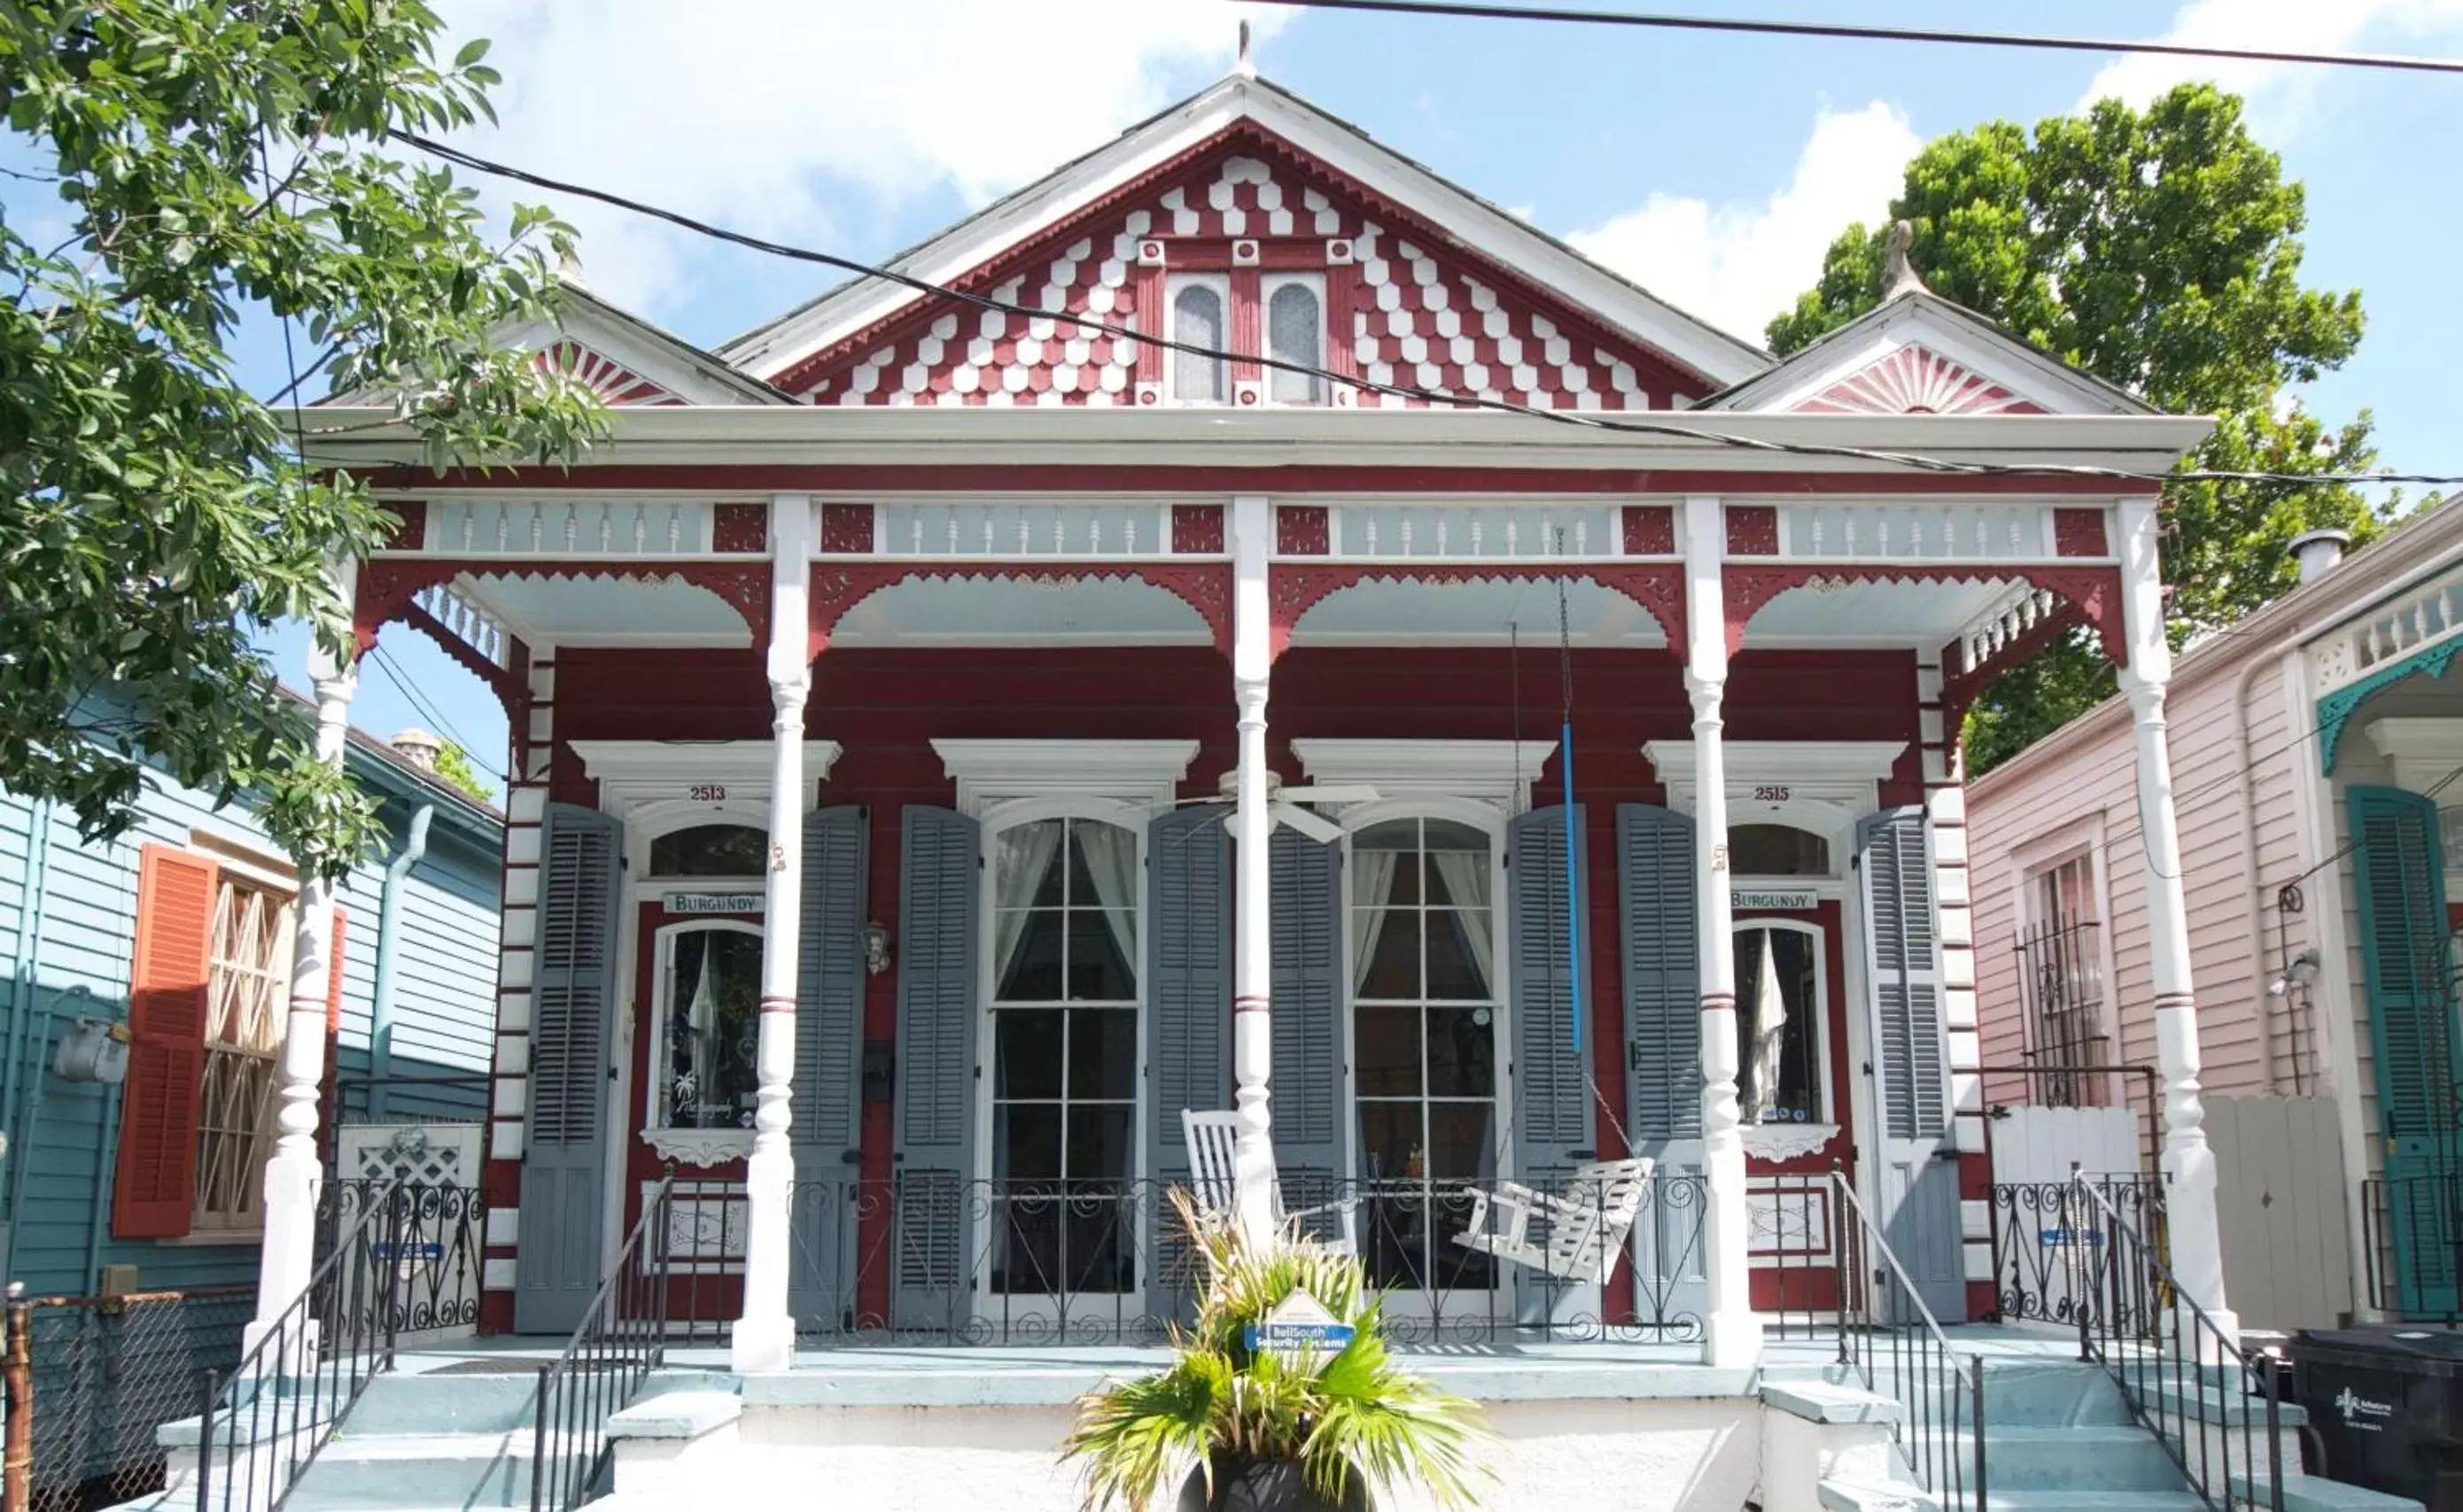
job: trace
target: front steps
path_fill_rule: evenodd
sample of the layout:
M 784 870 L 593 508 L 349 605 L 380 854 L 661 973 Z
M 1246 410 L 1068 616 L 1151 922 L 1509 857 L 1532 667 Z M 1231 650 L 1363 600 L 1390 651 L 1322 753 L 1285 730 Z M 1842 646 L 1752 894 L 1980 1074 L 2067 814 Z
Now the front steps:
M 2120 1386 L 2102 1364 L 2046 1358 L 1986 1357 L 1984 1361 L 1984 1512 L 2203 1512 L 2205 1504 L 2158 1435 L 2138 1423 Z M 2149 1381 L 2146 1394 L 2159 1413 L 2204 1411 L 2211 1442 L 2188 1446 L 2193 1466 L 2204 1452 L 2220 1472 L 2223 1436 L 2229 1436 L 2234 1479 L 2245 1495 L 2250 1488 L 2243 1457 L 2265 1453 L 2261 1439 L 2246 1435 L 2244 1425 L 2262 1422 L 2264 1406 L 2190 1372 L 2177 1380 Z M 2306 1417 L 2296 1404 L 2278 1404 L 2287 1507 L 2299 1502 L 2307 1511 L 2417 1512 L 2416 1504 L 2301 1475 L 2297 1432 Z M 1875 1477 L 1867 1466 L 1855 1475 L 1825 1478 L 1819 1487 L 1825 1512 L 1941 1512 L 1950 1496 L 1935 1498 L 1919 1488 L 1904 1458 L 1896 1458 L 1887 1477 Z M 1960 1465 L 1973 1465 L 1978 1427 L 1965 1420 L 1971 1410 L 1963 1400 L 1948 1409 L 1951 1444 Z M 1892 1382 L 1877 1380 L 1877 1394 L 1890 1396 Z

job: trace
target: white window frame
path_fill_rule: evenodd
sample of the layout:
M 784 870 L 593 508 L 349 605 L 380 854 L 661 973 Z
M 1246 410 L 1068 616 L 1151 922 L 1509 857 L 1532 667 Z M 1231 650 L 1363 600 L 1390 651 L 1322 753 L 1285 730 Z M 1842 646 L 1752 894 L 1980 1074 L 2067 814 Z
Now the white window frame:
M 1360 832 L 1397 819 L 1440 819 L 1479 829 L 1489 838 L 1492 954 L 1493 1056 L 1496 1130 L 1494 1156 L 1498 1175 L 1514 1169 L 1515 1151 L 1514 1123 L 1519 1105 L 1513 1050 L 1513 988 L 1506 856 L 1509 808 L 1492 797 L 1423 792 L 1342 807 L 1337 819 L 1343 831 L 1338 939 L 1342 1011 L 1340 1051 L 1343 1067 L 1344 1115 L 1354 1133 L 1348 1179 L 1364 1183 L 1364 1139 L 1358 1135 L 1360 1100 L 1357 1068 L 1357 964 L 1351 947 L 1351 920 L 1354 908 L 1352 846 Z M 1438 1293 L 1397 1289 L 1387 1295 L 1408 1314 L 1435 1307 Z M 1495 1265 L 1491 1312 L 1509 1306 L 1514 1279 L 1501 1262 Z M 1481 1293 L 1466 1290 L 1443 1294 L 1449 1305 Z
M 1013 828 L 1050 819 L 1072 819 L 1113 824 L 1129 830 L 1136 843 L 1136 960 L 1132 962 L 1136 990 L 1131 1005 L 1137 1028 L 1135 1090 L 1130 1125 L 1130 1169 L 1126 1179 L 1132 1186 L 1146 1179 L 1146 1123 L 1150 1096 L 1150 1034 L 1148 875 L 1148 807 L 1098 795 L 1072 793 L 1050 797 L 1019 797 L 997 803 L 981 825 L 973 1065 L 981 1069 L 974 1096 L 977 1116 L 972 1164 L 980 1181 L 992 1182 L 996 1079 L 992 1060 L 996 1051 L 995 961 L 998 835 Z M 992 1291 L 990 1247 L 999 1217 L 997 1199 L 969 1203 L 972 1230 L 969 1253 L 985 1258 L 972 1278 L 972 1296 L 979 1316 L 1056 1299 L 1045 1294 Z M 1122 1293 L 1088 1291 L 1068 1296 L 1070 1318 L 1099 1319 L 1115 1315 Z M 1014 1008 L 1071 1006 L 1066 999 L 1048 1004 L 1009 1004 Z M 1142 1268 L 1134 1280 L 1141 1289 L 1152 1281 Z M 1118 1009 L 1118 1002 L 1086 1005 Z M 1138 1250 L 1146 1264 L 1154 1260 Z
M 2088 862 L 2097 926 L 2097 965 L 2103 987 L 2097 1030 L 2103 1035 L 2111 1069 L 2104 1091 L 2105 1106 L 2129 1106 L 2119 1068 L 2126 1061 L 2114 936 L 2109 860 L 2103 813 L 2095 812 L 2035 836 L 2012 849 L 2009 875 L 2017 927 L 2012 945 L 2016 1004 L 2016 1024 L 2021 1048 L 2036 1039 L 2035 1008 L 2023 975 L 2027 968 L 2016 946 L 2031 929 L 2045 922 L 2039 884 L 2045 875 L 2082 857 Z M 2032 1102 L 2040 1090 L 2031 1076 L 2025 1092 Z
M 1814 1153 L 1835 1136 L 1841 1127 L 1835 1095 L 1828 945 L 1831 930 L 1820 920 L 1763 915 L 1731 919 L 1732 939 L 1753 929 L 1781 931 L 1810 937 L 1815 953 L 1814 1076 L 1818 1117 L 1810 1121 L 1748 1124 L 1741 1126 L 1748 1152 L 1766 1158 L 1788 1158 Z M 1744 1019 L 1741 1003 L 1737 1017 L 1741 1069 L 1749 1052 L 1742 1041 Z M 1739 995 L 1743 978 L 1738 972 Z
M 1318 352 L 1310 366 L 1321 369 L 1328 367 L 1333 338 L 1331 317 L 1328 310 L 1325 275 L 1319 271 L 1270 272 L 1261 278 L 1258 326 L 1262 354 L 1277 360 L 1295 360 L 1275 350 L 1272 317 L 1274 301 L 1280 289 L 1297 286 L 1309 290 L 1316 301 L 1318 313 Z M 1324 407 L 1328 402 L 1330 380 L 1320 376 L 1310 378 L 1317 392 L 1313 399 L 1281 401 L 1273 398 L 1277 371 L 1269 367 L 1261 373 L 1262 398 L 1266 403 L 1287 407 Z
M 1229 273 L 1211 272 L 1190 272 L 1166 275 L 1162 317 L 1165 341 L 1178 341 L 1177 304 L 1181 292 L 1197 286 L 1214 291 L 1220 302 L 1222 313 L 1221 346 L 1228 351 L 1234 345 L 1231 332 L 1235 320 Z M 1216 358 L 1219 397 L 1212 399 L 1183 399 L 1177 391 L 1178 364 L 1188 356 L 1166 346 L 1163 388 L 1166 403 L 1200 407 L 1216 405 L 1229 406 L 1233 402 L 1232 369 L 1228 359 Z

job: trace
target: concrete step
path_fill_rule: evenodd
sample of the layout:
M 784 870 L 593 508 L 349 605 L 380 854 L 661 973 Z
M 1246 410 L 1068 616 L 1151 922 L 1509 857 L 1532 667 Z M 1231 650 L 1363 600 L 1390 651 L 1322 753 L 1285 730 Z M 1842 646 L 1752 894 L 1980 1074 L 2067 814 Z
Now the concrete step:
M 475 1375 L 462 1374 L 392 1374 L 371 1381 L 349 1415 L 344 1431 L 355 1437 L 511 1431 L 533 1426 L 536 1409 L 535 1374 Z
M 1984 1437 L 1987 1489 L 2017 1491 L 2180 1491 L 2186 1483 L 2158 1438 L 2136 1427 L 2060 1425 L 1988 1426 Z M 1960 1453 L 1970 1453 L 1973 1436 L 1959 1434 Z
M 1985 1512 L 2204 1512 L 2205 1502 L 2191 1490 L 2158 1491 L 1991 1490 L 1986 1497 Z
M 2127 1406 L 2108 1374 L 2100 1367 L 2073 1362 L 1994 1361 L 1987 1364 L 1984 1381 L 1984 1414 L 1987 1426 L 2126 1426 L 2132 1421 Z
M 1817 1492 L 1824 1512 L 1942 1512 L 1941 1503 L 1920 1487 L 1908 1482 L 1825 1479 L 1819 1483 Z
M 527 1507 L 531 1496 L 533 1435 L 526 1429 L 516 1432 L 355 1436 L 347 1433 L 337 1436 L 300 1478 L 284 1506 L 291 1512 L 393 1512 L 409 1505 L 467 1508 Z
M 2149 1386 L 2146 1393 L 2146 1406 L 2157 1416 L 2185 1418 L 2192 1429 L 2201 1423 L 2209 1425 L 2264 1424 L 2268 1411 L 2264 1399 L 2247 1394 L 2236 1382 L 2231 1386 L 2192 1386 L 2185 1381 L 2178 1389 L 2169 1382 Z M 2276 1403 L 2278 1426 L 2285 1431 L 2300 1428 L 2308 1423 L 2308 1414 L 2300 1404 L 2286 1400 Z

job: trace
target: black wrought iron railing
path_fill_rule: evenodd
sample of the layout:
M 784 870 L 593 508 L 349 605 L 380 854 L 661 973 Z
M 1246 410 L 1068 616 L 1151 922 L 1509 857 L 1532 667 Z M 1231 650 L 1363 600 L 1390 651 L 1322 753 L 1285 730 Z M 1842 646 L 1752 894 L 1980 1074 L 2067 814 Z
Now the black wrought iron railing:
M 319 1189 L 320 1256 L 302 1293 L 266 1327 L 227 1376 L 211 1370 L 203 1374 L 194 1494 L 198 1509 L 279 1508 L 370 1381 L 392 1364 L 397 1341 L 403 1331 L 436 1326 L 442 1317 L 475 1322 L 476 1290 L 469 1288 L 468 1320 L 463 1319 L 459 1276 L 477 1274 L 483 1220 L 480 1193 L 474 1188 L 336 1180 Z
M 1191 1311 L 1199 1278 L 1163 1181 L 952 1180 L 923 1178 L 798 1181 L 793 1202 L 792 1307 L 805 1344 L 834 1346 L 928 1341 L 966 1344 L 1161 1343 Z M 1349 1244 L 1390 1296 L 1386 1331 L 1405 1345 L 1538 1339 L 1693 1342 L 1703 1331 L 1705 1179 L 1694 1172 L 1657 1173 L 1644 1183 L 1629 1218 L 1609 1190 L 1562 1177 L 1523 1182 L 1430 1178 L 1341 1181 L 1297 1170 L 1284 1173 L 1284 1203 L 1312 1236 Z M 1517 1184 L 1544 1199 L 1522 1235 L 1523 1261 L 1463 1242 L 1510 1222 L 1497 1197 Z
M 1985 1374 L 1981 1357 L 1954 1349 L 1932 1309 L 1857 1197 L 1846 1173 L 1836 1169 L 1828 1176 L 1833 1219 L 1831 1243 L 1838 1285 L 1834 1318 L 1841 1362 L 1870 1391 L 1894 1398 L 1900 1409 L 1892 1431 L 1902 1458 L 1915 1478 L 1944 1512 L 1983 1512 L 1987 1495 L 1984 1424 Z
M 2131 1215 L 2161 1248 L 2163 1217 L 2161 1182 L 2130 1176 L 2080 1172 L 2065 1181 L 1994 1183 L 1989 1193 L 1994 1309 L 1992 1321 L 2076 1324 L 2083 1312 L 2095 1307 L 2119 1307 L 2126 1299 L 2103 1295 L 2104 1254 L 2113 1241 L 2100 1208 L 2081 1196 L 2081 1182 L 2095 1187 L 2116 1210 Z M 2112 1320 L 2121 1327 L 2136 1327 L 2141 1320 L 2123 1316 Z
M 643 1198 L 639 1216 L 562 1353 L 538 1372 L 531 1493 L 532 1512 L 566 1512 L 603 1491 L 610 1455 L 607 1422 L 665 1361 L 674 1299 L 665 1256 L 669 1248 L 677 1184 L 671 1169 Z M 692 1307 L 687 1296 L 687 1314 L 709 1310 Z
M 2411 1322 L 2463 1323 L 2463 1174 L 2369 1177 L 2362 1186 L 2366 1293 L 2370 1306 L 2388 1316 Z
M 2105 1366 L 2136 1419 L 2156 1436 L 2206 1505 L 2220 1512 L 2252 1507 L 2282 1512 L 2284 1459 L 2279 1383 L 2272 1361 L 2248 1355 L 2181 1284 L 2145 1236 L 2146 1207 L 2125 1208 L 2128 1190 L 2081 1177 L 2072 1179 L 2071 1207 L 2103 1236 L 2085 1255 L 2091 1268 L 2077 1320 L 2082 1358 Z

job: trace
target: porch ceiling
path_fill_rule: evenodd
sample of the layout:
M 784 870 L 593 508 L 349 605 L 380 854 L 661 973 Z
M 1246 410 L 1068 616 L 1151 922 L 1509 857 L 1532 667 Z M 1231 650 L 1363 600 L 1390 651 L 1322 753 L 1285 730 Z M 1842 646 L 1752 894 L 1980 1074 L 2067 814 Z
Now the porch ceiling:
M 536 644 L 621 644 L 630 642 L 749 647 L 752 636 L 741 616 L 723 598 L 704 588 L 675 581 L 612 577 L 469 574 L 460 586 L 463 593 Z
M 1788 589 L 1758 609 L 1748 623 L 1744 644 L 1911 644 L 1921 648 L 1937 648 L 1956 638 L 1966 627 L 2008 598 L 2018 585 L 2013 580 L 1973 582 L 1914 581 L 1861 581 Z
M 985 576 L 905 580 L 882 589 L 849 608 L 831 638 L 835 647 L 1097 645 L 1210 645 L 1213 635 L 1196 611 L 1174 594 L 1136 579 L 1058 577 L 1054 579 Z
M 1369 580 L 1337 591 L 1303 614 L 1293 630 L 1293 645 L 1504 644 L 1517 637 L 1524 644 L 1553 643 L 1558 636 L 1558 588 L 1554 581 L 1535 578 L 1455 582 Z M 1591 647 L 1665 647 L 1667 639 L 1658 623 L 1630 597 L 1581 579 L 1566 584 L 1564 616 L 1575 644 Z

